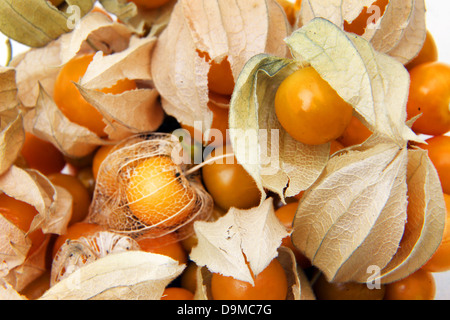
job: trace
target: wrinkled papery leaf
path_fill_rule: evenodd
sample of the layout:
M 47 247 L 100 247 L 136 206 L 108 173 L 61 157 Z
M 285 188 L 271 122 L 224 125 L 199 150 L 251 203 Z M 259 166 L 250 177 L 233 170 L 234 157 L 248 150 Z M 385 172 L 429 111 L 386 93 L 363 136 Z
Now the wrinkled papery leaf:
M 39 299 L 42 300 L 86 300 L 90 299 L 117 300 L 155 300 L 160 299 L 165 288 L 171 281 L 181 274 L 186 265 L 181 265 L 176 261 L 167 256 L 140 251 L 126 251 L 124 252 L 108 255 L 85 266 L 77 270 L 69 276 L 52 287 Z
M 415 271 L 429 259 L 439 244 L 445 221 L 445 206 L 439 181 L 425 157 L 420 158 L 388 140 L 374 136 L 361 145 L 342 152 L 331 158 L 323 174 L 313 186 L 305 193 L 300 202 L 294 222 L 292 236 L 294 244 L 323 272 L 329 281 L 343 282 L 348 281 L 366 282 L 373 276 L 372 271 L 375 266 L 380 272 L 378 276 L 385 276 L 387 281 L 397 280 Z
M 194 222 L 194 228 L 199 244 L 191 250 L 190 258 L 199 266 L 206 266 L 210 272 L 220 273 L 231 277 L 254 284 L 250 268 L 255 276 L 262 271 L 278 254 L 277 249 L 281 245 L 281 241 L 288 233 L 275 215 L 272 198 L 268 198 L 258 207 L 246 210 L 232 208 L 222 217 L 213 222 L 200 221 Z
M 261 191 L 263 201 L 265 197 L 264 187 L 277 193 L 283 200 L 285 196 L 293 196 L 306 189 L 317 179 L 326 164 L 329 155 L 330 145 L 326 144 L 315 146 L 303 144 L 295 140 L 283 129 L 276 116 L 273 103 L 277 88 L 282 81 L 299 67 L 298 63 L 292 60 L 261 54 L 250 59 L 243 69 L 237 81 L 230 105 L 229 125 L 230 129 L 230 137 L 235 155 L 237 160 L 253 178 Z
M 17 97 L 16 74 L 14 68 L 0 67 L 0 157 L 0 175 L 4 173 L 16 160 L 19 155 L 25 139 L 23 124 L 23 118 L 18 108 L 19 102 Z
M 137 34 L 142 35 L 147 35 L 158 36 L 164 29 L 170 20 L 172 11 L 178 0 L 172 0 L 158 8 L 152 9 L 148 9 L 136 6 L 135 4 L 126 0 L 100 0 L 100 2 L 107 11 L 115 14 L 120 21 L 124 23 Z
M 282 8 L 273 0 L 221 0 L 217 1 L 201 0 L 188 1 L 184 0 L 176 2 L 168 25 L 160 35 L 152 57 L 152 73 L 155 85 L 161 95 L 163 107 L 166 112 L 176 118 L 180 123 L 194 127 L 194 121 L 202 122 L 202 129 L 204 133 L 211 127 L 212 113 L 207 106 L 209 100 L 208 83 L 208 72 L 211 65 L 205 59 L 199 56 L 199 52 L 207 53 L 212 60 L 218 63 L 227 57 L 235 80 L 248 59 L 259 53 L 267 53 L 284 57 L 288 52 L 283 39 L 289 34 L 290 28 Z
M 406 124 L 406 103 L 409 92 L 409 74 L 402 64 L 390 57 L 376 51 L 369 42 L 358 36 L 341 31 L 337 26 L 322 18 L 315 18 L 302 28 L 296 31 L 286 40 L 295 59 L 302 62 L 311 64 L 315 69 L 336 91 L 344 100 L 351 104 L 362 122 L 368 125 L 370 130 L 386 136 L 401 146 L 406 141 L 410 140 L 421 141 Z
M 0 15 L 2 18 L 0 21 L 0 31 L 9 37 L 19 42 L 31 47 L 41 47 L 58 38 L 59 36 L 72 30 L 78 21 L 88 12 L 92 9 L 95 2 L 94 0 L 65 0 L 65 6 L 59 9 L 52 5 L 49 1 L 41 0 L 29 0 L 25 1 L 11 0 L 0 0 Z
M 315 296 L 308 279 L 302 269 L 298 268 L 295 258 L 295 256 L 289 248 L 283 247 L 278 248 L 278 255 L 275 259 L 279 261 L 286 274 L 288 282 L 288 290 L 286 300 L 315 300 Z M 194 300 L 212 300 L 213 298 L 211 292 L 211 282 L 212 272 L 206 267 L 197 268 L 196 279 L 197 285 L 195 293 Z
M 416 56 L 422 48 L 426 35 L 425 12 L 425 5 L 424 0 L 390 0 L 385 10 L 384 14 L 380 17 L 377 16 L 379 11 L 374 11 L 368 22 L 369 23 L 362 37 L 370 42 L 376 51 L 388 54 L 404 64 L 408 62 Z M 315 18 L 320 17 L 330 21 L 340 28 L 344 29 L 344 21 L 351 23 L 362 11 L 365 7 L 369 9 L 376 0 L 359 1 L 361 0 L 303 0 L 297 21 L 296 27 L 302 27 Z
M 446 215 L 445 201 L 443 197 L 441 185 L 435 168 L 427 155 L 426 151 L 419 149 L 410 149 L 408 153 L 407 182 L 408 184 L 408 200 L 407 221 L 402 239 L 397 252 L 391 261 L 381 272 L 382 281 L 387 282 L 395 281 L 401 278 L 406 274 L 410 274 L 418 269 L 429 260 L 441 242 L 444 229 L 444 223 Z
M 94 51 L 101 51 L 106 55 L 122 51 L 128 48 L 130 39 L 133 31 L 123 24 L 114 21 L 108 16 L 100 12 L 91 12 L 83 18 L 73 31 L 68 34 L 68 36 L 63 38 L 61 45 L 61 50 L 60 55 L 62 65 L 78 54 L 90 53 Z
M 46 176 L 35 170 L 18 168 L 13 164 L 0 178 L 0 190 L 9 196 L 33 206 L 38 212 L 31 224 L 29 232 L 39 229 L 45 234 L 61 234 L 65 232 L 72 213 L 72 195 L 63 188 L 53 186 Z M 0 214 L 0 227 L 1 231 L 0 244 L 0 259 L 5 262 L 6 274 L 3 279 L 19 291 L 45 272 L 47 263 L 46 256 L 47 248 L 50 238 L 47 236 L 43 243 L 29 256 L 31 243 L 26 234 Z

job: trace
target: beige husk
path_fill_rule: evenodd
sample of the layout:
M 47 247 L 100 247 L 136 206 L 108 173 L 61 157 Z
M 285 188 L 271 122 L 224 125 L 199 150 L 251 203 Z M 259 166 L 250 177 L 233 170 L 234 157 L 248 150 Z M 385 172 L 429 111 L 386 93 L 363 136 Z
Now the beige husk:
M 118 143 L 101 164 L 98 175 L 92 202 L 87 220 L 105 226 L 110 230 L 117 232 L 128 234 L 134 237 L 144 233 L 151 237 L 158 237 L 175 231 L 180 239 L 188 237 L 192 234 L 192 223 L 197 220 L 205 220 L 209 218 L 213 209 L 213 202 L 211 197 L 205 190 L 195 174 L 185 176 L 184 171 L 188 168 L 188 164 L 180 162 L 179 153 L 182 148 L 177 138 L 171 134 L 157 133 L 151 133 L 134 136 Z M 189 213 L 186 217 L 175 223 L 169 222 L 176 220 L 178 215 L 184 215 L 186 211 L 182 209 L 156 224 L 149 224 L 140 220 L 133 214 L 128 205 L 128 200 L 126 192 L 129 180 L 136 165 L 148 158 L 162 156 L 172 157 L 173 163 L 170 167 L 161 168 L 162 170 L 173 171 L 176 178 L 184 187 L 185 196 L 189 195 L 189 202 L 186 206 Z M 178 195 L 174 201 L 181 199 L 184 195 Z
M 159 95 L 153 86 L 150 71 L 151 53 L 156 40 L 152 37 L 138 38 L 132 35 L 132 31 L 123 24 L 117 23 L 103 13 L 91 12 L 83 18 L 75 29 L 42 48 L 32 49 L 13 60 L 12 64 L 17 72 L 18 97 L 23 105 L 24 121 L 25 129 L 42 139 L 51 142 L 67 157 L 76 159 L 87 156 L 99 146 L 123 139 L 139 132 L 154 131 L 160 126 L 164 118 L 164 113 L 158 100 Z M 79 55 L 97 52 L 84 77 L 76 84 L 84 98 L 94 106 L 104 117 L 106 137 L 100 137 L 86 128 L 70 121 L 59 109 L 53 99 L 54 87 L 57 75 L 64 63 Z M 108 87 L 125 78 L 137 81 L 137 89 L 118 94 L 105 94 L 96 90 Z
M 207 53 L 212 60 L 218 63 L 227 57 L 235 80 L 246 61 L 256 54 L 261 53 L 269 53 L 278 56 L 286 56 L 288 52 L 283 40 L 290 33 L 290 27 L 282 8 L 273 0 L 241 0 L 235 1 L 221 0 L 217 1 L 201 0 L 188 1 L 183 0 L 177 2 L 174 8 L 168 25 L 160 35 L 152 57 L 151 69 L 155 85 L 162 98 L 162 106 L 167 113 L 177 118 L 180 123 L 194 127 L 195 120 L 201 122 L 203 133 L 211 127 L 212 113 L 207 106 L 209 99 L 208 80 L 209 62 L 199 56 L 199 52 Z

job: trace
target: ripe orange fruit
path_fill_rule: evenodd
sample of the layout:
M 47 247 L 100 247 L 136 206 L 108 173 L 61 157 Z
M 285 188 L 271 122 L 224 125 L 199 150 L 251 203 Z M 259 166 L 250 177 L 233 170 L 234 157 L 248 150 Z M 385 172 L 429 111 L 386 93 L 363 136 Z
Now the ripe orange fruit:
M 342 134 L 337 140 L 339 142 L 345 147 L 347 147 L 363 143 L 366 140 L 372 135 L 372 131 L 369 130 L 359 119 L 353 116 L 349 124 Z
M 253 276 L 255 285 L 253 286 L 248 282 L 239 280 L 229 276 L 224 276 L 214 272 L 211 279 L 211 293 L 214 300 L 285 300 L 287 295 L 288 285 L 287 278 L 284 270 L 280 263 L 274 258 L 271 263 L 261 272 L 257 275 Z
M 27 254 L 28 258 L 30 256 L 41 246 L 45 239 L 45 236 L 41 229 L 37 229 L 30 233 L 29 232 L 32 222 L 34 218 L 38 213 L 35 207 L 25 202 L 21 201 L 2 193 L 0 196 L 0 214 L 12 223 L 18 228 L 25 233 L 28 233 L 26 236 L 31 242 L 31 246 Z
M 433 276 L 430 272 L 420 269 L 415 272 L 407 277 L 400 280 L 392 283 L 386 284 L 386 290 L 384 300 L 433 300 L 435 296 L 436 290 L 436 286 L 435 281 Z
M 154 238 L 146 237 L 145 234 L 136 240 L 141 248 L 142 251 L 154 253 L 168 256 L 177 261 L 181 264 L 187 263 L 188 257 L 186 252 L 180 242 L 175 235 L 170 233 L 163 236 Z
M 295 23 L 296 19 L 296 14 L 295 5 L 294 3 L 287 0 L 277 0 L 277 1 L 283 8 L 285 12 L 287 19 L 292 26 Z
M 224 159 L 204 165 L 202 169 L 202 176 L 205 187 L 212 197 L 216 205 L 223 210 L 227 211 L 232 207 L 240 209 L 248 209 L 257 206 L 260 201 L 261 193 L 254 180 L 234 158 L 232 164 L 228 159 Z M 215 148 L 205 160 L 206 161 L 215 156 L 225 155 L 227 148 L 228 147 L 224 146 Z
M 439 176 L 442 187 L 444 193 L 450 194 L 450 136 L 441 135 L 432 137 L 426 140 L 427 144 L 418 144 L 419 147 L 423 149 L 428 151 L 428 155 L 433 164 L 436 169 Z
M 431 62 L 438 61 L 438 51 L 437 46 L 433 37 L 429 30 L 427 30 L 426 37 L 422 48 L 418 55 L 412 60 L 407 64 L 404 66 L 409 70 L 421 64 Z
M 233 92 L 235 84 L 234 78 L 232 73 L 231 66 L 228 60 L 228 57 L 226 57 L 219 63 L 212 61 L 208 53 L 207 52 L 203 52 L 196 50 L 200 57 L 205 59 L 205 61 L 210 62 L 210 68 L 208 74 L 208 86 L 209 90 L 215 93 L 223 95 L 230 96 Z
M 111 151 L 114 147 L 114 145 L 104 145 L 99 148 L 95 153 L 92 162 L 92 171 L 94 179 L 97 179 L 97 177 L 100 167 L 101 164 Z
M 429 62 L 418 65 L 410 70 L 410 85 L 407 109 L 408 118 L 412 118 L 420 114 L 422 115 L 412 124 L 412 130 L 418 133 L 430 135 L 440 135 L 445 134 L 450 131 L 450 65 L 442 62 Z
M 68 174 L 60 173 L 55 173 L 48 176 L 51 182 L 66 189 L 71 195 L 73 200 L 72 215 L 70 220 L 69 225 L 84 220 L 88 213 L 91 200 L 91 197 L 88 190 L 82 182 L 76 177 Z
M 298 206 L 298 202 L 291 202 L 278 208 L 275 212 L 275 214 L 281 222 L 289 232 L 292 230 L 292 225 Z M 311 266 L 311 264 L 308 258 L 302 254 L 302 252 L 295 247 L 292 242 L 290 235 L 282 239 L 282 245 L 292 250 L 296 258 L 297 264 L 303 269 L 307 268 Z
M 193 191 L 182 178 L 182 173 L 169 156 L 155 156 L 146 159 L 137 164 L 131 174 L 126 190 L 126 196 L 130 210 L 139 220 L 148 225 L 157 225 L 168 228 L 179 224 L 186 220 L 192 212 L 195 204 L 195 195 Z
M 53 173 L 59 172 L 63 169 L 66 164 L 66 161 L 62 152 L 49 142 L 41 139 L 34 135 L 26 131 L 25 136 L 25 140 L 21 150 L 21 153 L 27 164 L 31 168 L 39 171 L 45 175 Z
M 350 123 L 353 111 L 353 107 L 342 99 L 332 87 L 317 73 L 313 67 L 306 67 L 296 71 L 284 79 L 278 88 L 275 97 L 275 113 L 281 125 L 286 131 L 291 136 L 296 140 L 305 144 L 315 145 L 327 143 L 340 137 L 346 128 Z
M 55 241 L 52 254 L 53 258 L 55 257 L 58 251 L 64 243 L 68 240 L 74 240 L 78 239 L 82 237 L 87 237 L 101 231 L 106 231 L 106 229 L 102 226 L 95 224 L 84 222 L 77 222 L 68 227 L 66 233 L 58 236 Z
M 385 286 L 381 284 L 379 289 L 377 288 L 370 289 L 367 284 L 354 282 L 338 283 L 328 282 L 325 276 L 322 273 L 313 284 L 313 290 L 315 295 L 318 300 L 383 300 L 385 292 Z
M 193 300 L 194 298 L 194 294 L 188 290 L 183 288 L 177 287 L 169 287 L 165 289 L 161 298 L 161 300 Z
M 101 137 L 107 136 L 104 131 L 106 124 L 102 121 L 103 117 L 99 111 L 84 99 L 78 89 L 74 84 L 78 82 L 82 78 L 93 58 L 94 54 L 86 54 L 74 58 L 65 64 L 61 69 L 57 77 L 54 88 L 54 101 L 63 114 L 71 121 L 87 128 Z M 106 93 L 118 94 L 128 90 L 132 90 L 137 88 L 135 81 L 127 79 L 122 79 L 110 88 L 105 88 L 99 91 Z
M 442 240 L 440 245 L 431 258 L 422 268 L 423 269 L 430 272 L 444 272 L 450 270 L 450 195 L 444 194 L 444 197 L 446 205 L 447 214 L 446 216 L 445 227 Z

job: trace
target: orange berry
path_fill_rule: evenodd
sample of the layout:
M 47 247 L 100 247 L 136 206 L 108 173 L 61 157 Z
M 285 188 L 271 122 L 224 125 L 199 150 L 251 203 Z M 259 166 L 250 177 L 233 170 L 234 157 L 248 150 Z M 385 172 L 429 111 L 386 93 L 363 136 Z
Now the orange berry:
M 25 233 L 29 232 L 32 222 L 34 218 L 38 213 L 35 207 L 25 202 L 21 201 L 2 193 L 0 196 L 0 214 L 12 223 L 18 228 Z M 27 235 L 27 237 L 31 242 L 31 246 L 28 252 L 27 256 L 30 256 L 41 246 L 45 239 L 45 236 L 41 229 L 37 229 Z
M 154 238 L 146 237 L 144 233 L 144 235 L 137 239 L 137 241 L 142 251 L 154 253 L 163 255 L 168 256 L 177 261 L 181 264 L 187 263 L 188 257 L 186 252 L 180 242 L 175 235 L 171 234 L 167 234 L 163 236 Z
M 366 140 L 372 135 L 372 131 L 369 130 L 359 119 L 353 116 L 349 124 L 342 134 L 337 140 L 340 143 L 345 147 L 347 147 L 363 143 Z
M 233 92 L 235 84 L 234 78 L 232 73 L 231 66 L 228 60 L 228 57 L 226 57 L 219 63 L 212 61 L 208 53 L 199 51 L 197 50 L 198 55 L 206 60 L 204 61 L 210 62 L 210 68 L 208 74 L 208 86 L 209 90 L 215 93 L 223 95 L 230 96 Z
M 344 20 L 344 29 L 345 31 L 354 33 L 360 36 L 364 34 L 368 23 L 376 22 L 384 13 L 389 0 L 378 0 L 373 3 L 372 7 L 373 6 L 377 6 L 379 9 L 379 11 L 375 10 L 376 11 L 368 10 L 371 8 L 364 7 L 362 11 L 357 18 L 350 23 Z
M 39 171 L 45 175 L 53 173 L 59 172 L 65 167 L 66 163 L 64 156 L 60 150 L 56 148 L 53 144 L 47 141 L 43 140 L 32 134 L 26 131 L 25 136 L 25 140 L 21 150 L 21 153 L 27 164 L 31 168 Z
M 192 212 L 195 202 L 195 193 L 181 179 L 182 174 L 169 156 L 155 156 L 146 159 L 141 162 L 133 169 L 127 186 L 126 193 L 129 208 L 132 212 L 139 220 L 148 225 L 157 225 L 168 228 L 179 224 L 186 220 Z
M 407 64 L 404 66 L 409 70 L 421 64 L 431 62 L 438 61 L 438 51 L 437 46 L 433 37 L 429 30 L 427 30 L 426 37 L 423 46 L 421 50 L 416 57 Z
M 63 114 L 71 121 L 87 128 L 101 137 L 106 137 L 104 130 L 106 125 L 103 121 L 103 117 L 99 111 L 85 100 L 73 82 L 77 83 L 82 78 L 93 58 L 94 54 L 85 54 L 87 55 L 78 56 L 66 63 L 61 69 L 56 79 L 54 90 L 54 101 Z M 118 80 L 116 84 L 109 88 L 105 88 L 99 91 L 106 93 L 118 94 L 128 90 L 132 90 L 137 88 L 135 81 L 127 79 Z
M 91 198 L 88 190 L 82 182 L 76 177 L 68 174 L 59 173 L 55 173 L 48 176 L 51 182 L 67 190 L 71 195 L 73 200 L 72 215 L 69 224 L 70 225 L 74 223 L 82 221 L 87 216 L 89 209 Z
M 284 79 L 278 88 L 275 97 L 275 112 L 278 119 L 283 128 L 296 140 L 305 144 L 315 145 L 327 143 L 338 138 L 344 131 L 351 121 L 353 110 L 352 106 L 343 100 L 331 86 L 311 67 L 306 67 L 296 71 Z
M 274 259 L 264 270 L 254 277 L 254 286 L 248 282 L 239 280 L 229 276 L 224 276 L 214 272 L 211 279 L 211 293 L 214 300 L 285 300 L 287 295 L 288 285 L 287 278 L 284 270 L 278 260 Z
M 104 160 L 109 154 L 114 147 L 114 145 L 105 145 L 103 146 L 102 146 L 95 152 L 92 163 L 92 172 L 95 180 L 97 177 L 100 167 L 101 164 Z
M 390 283 L 386 285 L 386 290 L 384 300 L 433 300 L 435 296 L 436 290 L 436 286 L 435 281 L 433 276 L 430 272 L 420 269 L 415 272 L 407 277 L 395 282 Z
M 55 241 L 52 254 L 53 258 L 55 257 L 58 251 L 64 243 L 68 240 L 74 240 L 78 239 L 82 237 L 88 237 L 98 232 L 105 231 L 107 230 L 104 227 L 96 224 L 84 222 L 77 222 L 68 227 L 66 233 L 58 236 Z

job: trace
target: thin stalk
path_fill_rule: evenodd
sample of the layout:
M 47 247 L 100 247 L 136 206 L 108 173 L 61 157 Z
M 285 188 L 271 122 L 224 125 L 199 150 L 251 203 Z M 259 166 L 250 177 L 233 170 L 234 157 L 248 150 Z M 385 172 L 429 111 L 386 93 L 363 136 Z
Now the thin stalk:
M 195 166 L 186 171 L 185 174 L 186 176 L 189 175 L 198 170 L 202 167 L 212 162 L 225 158 L 233 156 L 234 158 L 234 153 L 229 153 L 225 154 L 217 156 L 210 158 Z

